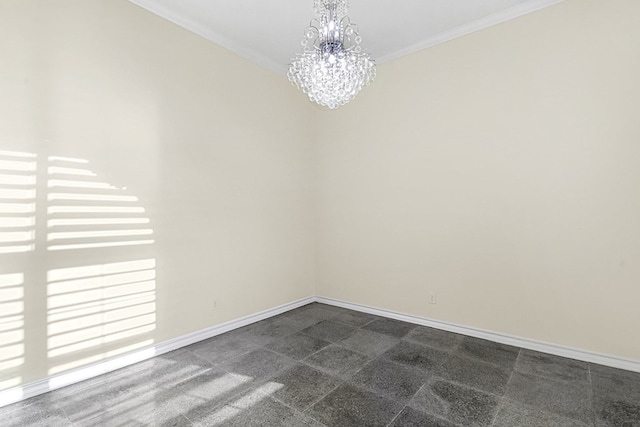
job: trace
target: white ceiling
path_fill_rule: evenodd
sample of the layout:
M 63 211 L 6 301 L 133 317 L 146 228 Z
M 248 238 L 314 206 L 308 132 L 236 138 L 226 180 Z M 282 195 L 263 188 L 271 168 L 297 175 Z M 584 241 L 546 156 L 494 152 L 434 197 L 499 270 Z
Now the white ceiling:
M 300 40 L 313 15 L 312 8 L 313 0 L 129 0 L 136 4 L 278 73 L 285 73 L 290 59 L 300 48 Z M 359 26 L 364 47 L 378 63 L 384 62 L 557 3 L 565 0 L 350 0 L 349 18 Z

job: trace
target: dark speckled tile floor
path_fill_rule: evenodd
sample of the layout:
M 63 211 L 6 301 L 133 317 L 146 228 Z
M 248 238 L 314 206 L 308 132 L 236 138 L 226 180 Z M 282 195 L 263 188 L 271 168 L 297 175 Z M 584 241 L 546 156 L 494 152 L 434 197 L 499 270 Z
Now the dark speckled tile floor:
M 640 427 L 640 374 L 558 357 L 320 304 L 310 305 L 126 368 L 0 409 L 0 425 L 5 426 L 261 426 L 309 427 L 398 426 L 591 427 Z

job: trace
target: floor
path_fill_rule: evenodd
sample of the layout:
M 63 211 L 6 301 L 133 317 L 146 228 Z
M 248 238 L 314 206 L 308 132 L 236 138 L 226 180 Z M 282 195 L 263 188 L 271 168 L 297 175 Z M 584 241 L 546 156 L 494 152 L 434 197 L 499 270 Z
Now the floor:
M 640 374 L 548 355 L 371 315 L 314 303 L 278 316 L 114 372 L 0 409 L 0 424 L 4 426 L 233 426 L 338 427 L 359 426 L 506 426 L 640 427 Z

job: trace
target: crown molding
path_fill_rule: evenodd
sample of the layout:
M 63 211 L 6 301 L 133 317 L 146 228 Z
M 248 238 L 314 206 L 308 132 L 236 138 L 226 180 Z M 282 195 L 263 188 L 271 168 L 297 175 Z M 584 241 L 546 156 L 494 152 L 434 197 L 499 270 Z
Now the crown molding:
M 200 36 L 248 60 L 273 71 L 278 74 L 286 75 L 287 69 L 286 64 L 280 64 L 252 50 L 242 46 L 233 41 L 221 35 L 212 29 L 205 27 L 159 5 L 152 0 L 128 0 L 132 3 L 179 26 Z
M 487 28 L 536 11 L 561 3 L 567 0 L 532 0 L 501 11 L 435 35 L 427 39 L 390 54 L 381 57 L 376 59 L 376 63 L 382 63 L 415 53 L 421 50 L 441 44 L 452 40 Z
M 567 0 L 531 0 L 452 29 L 435 35 L 427 39 L 411 45 L 405 48 L 375 59 L 376 63 L 381 64 L 466 35 L 563 2 Z M 278 74 L 287 75 L 287 64 L 281 64 L 251 49 L 241 45 L 221 35 L 211 28 L 206 27 L 192 21 L 158 4 L 152 0 L 129 0 L 130 2 L 212 42 Z

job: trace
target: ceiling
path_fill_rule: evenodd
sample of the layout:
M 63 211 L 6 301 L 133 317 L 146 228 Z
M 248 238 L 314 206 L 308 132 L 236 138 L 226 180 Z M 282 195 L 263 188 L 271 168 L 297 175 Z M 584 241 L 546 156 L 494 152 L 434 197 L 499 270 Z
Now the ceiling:
M 313 15 L 312 8 L 313 0 L 129 0 L 132 2 L 246 58 L 282 74 L 286 73 L 290 58 L 301 49 L 300 40 Z M 452 39 L 560 2 L 565 0 L 350 0 L 349 18 L 358 25 L 363 41 L 362 45 L 379 64 Z

